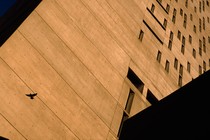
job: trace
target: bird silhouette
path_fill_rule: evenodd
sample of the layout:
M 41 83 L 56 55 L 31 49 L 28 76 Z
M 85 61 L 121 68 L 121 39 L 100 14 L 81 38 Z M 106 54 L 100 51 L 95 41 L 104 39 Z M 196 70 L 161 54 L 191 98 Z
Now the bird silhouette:
M 29 93 L 31 94 L 26 94 L 26 96 L 28 96 L 32 99 L 34 99 L 34 95 L 35 96 L 38 94 L 36 93 Z

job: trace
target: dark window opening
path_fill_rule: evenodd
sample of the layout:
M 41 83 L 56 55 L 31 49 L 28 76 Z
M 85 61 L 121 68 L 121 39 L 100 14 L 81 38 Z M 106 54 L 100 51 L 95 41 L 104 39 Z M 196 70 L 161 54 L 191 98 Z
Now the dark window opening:
M 158 100 L 148 88 L 146 99 L 153 105 L 159 102 L 158 101 Z
M 129 68 L 128 72 L 127 77 L 133 84 L 142 94 L 143 92 L 144 84 L 139 78 L 134 72 L 132 72 L 134 71 Z

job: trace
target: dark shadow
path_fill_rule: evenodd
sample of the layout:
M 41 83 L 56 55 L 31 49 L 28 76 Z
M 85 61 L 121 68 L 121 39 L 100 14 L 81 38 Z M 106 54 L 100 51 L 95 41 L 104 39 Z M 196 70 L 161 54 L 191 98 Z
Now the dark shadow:
M 0 140 L 10 140 L 4 137 L 0 136 Z
M 27 94 L 25 95 L 31 98 L 29 99 L 34 99 L 34 97 L 38 94 L 36 93 L 29 93 L 31 94 Z
M 0 8 L 1 8 L 0 12 L 0 48 L 3 44 L 11 35 L 20 25 L 28 16 L 37 6 L 42 0 L 7 0 L 4 0 L 0 1 Z M 2 8 L 3 7 L 4 5 L 4 8 Z

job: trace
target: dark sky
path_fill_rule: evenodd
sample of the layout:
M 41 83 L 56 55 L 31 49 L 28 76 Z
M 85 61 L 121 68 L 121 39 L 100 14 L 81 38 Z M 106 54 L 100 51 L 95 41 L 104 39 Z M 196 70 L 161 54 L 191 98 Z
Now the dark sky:
M 0 16 L 3 16 L 6 12 L 16 1 L 17 0 L 0 0 Z

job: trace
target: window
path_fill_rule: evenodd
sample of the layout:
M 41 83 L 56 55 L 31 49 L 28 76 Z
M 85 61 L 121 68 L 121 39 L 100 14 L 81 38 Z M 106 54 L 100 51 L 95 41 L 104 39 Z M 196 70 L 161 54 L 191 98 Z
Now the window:
M 0 0 L 0 36 L 1 34 L 0 41 L 0 48 L 3 44 L 13 33 L 30 14 L 37 6 L 41 1 L 42 0 Z
M 188 15 L 184 14 L 184 18 L 183 27 L 186 28 L 187 22 L 187 16 Z
M 172 19 L 172 21 L 175 25 L 176 19 L 176 18 L 173 14 Z
M 178 61 L 176 57 L 174 60 L 174 67 L 177 71 L 178 67 Z
M 129 68 L 128 72 L 127 77 L 136 88 L 142 93 L 143 92 L 144 84 L 139 78 L 133 71 L 133 70 Z
M 179 75 L 182 76 L 183 76 L 183 66 L 184 65 L 180 64 Z
M 185 51 L 185 47 L 182 43 L 181 50 L 181 52 L 183 55 Z
M 210 44 L 210 36 L 208 36 L 208 41 Z
M 177 38 L 180 40 L 181 38 L 181 32 L 178 30 Z
M 152 3 L 151 9 L 151 13 L 154 13 L 155 7 L 154 3 L 153 5 Z
M 143 39 L 144 33 L 141 29 L 139 35 L 139 40 L 142 41 Z
M 196 26 L 194 24 L 193 30 L 196 34 Z
M 185 38 L 186 37 L 182 36 L 182 43 L 185 47 Z
M 170 38 L 169 38 L 172 42 L 173 40 L 173 32 L 171 30 L 170 34 Z
M 170 7 L 171 6 L 167 4 L 166 8 L 166 12 L 169 13 Z
M 203 16 L 203 30 L 205 30 L 205 18 Z
M 158 50 L 157 57 L 158 58 L 156 58 L 159 63 L 161 62 L 161 57 L 162 53 L 159 51 Z
M 188 0 L 186 0 L 185 3 L 185 7 L 188 8 Z
M 191 13 L 190 16 L 190 20 L 193 21 L 193 17 Z
M 180 15 L 183 16 L 183 11 L 184 10 L 180 9 Z
M 196 5 L 194 8 L 194 11 L 196 14 L 197 10 Z
M 169 68 L 170 64 L 168 60 L 166 60 L 165 67 L 166 72 L 169 72 Z
M 200 18 L 199 19 L 199 31 L 201 32 L 202 31 L 201 22 L 202 22 Z
M 151 104 L 152 105 L 158 103 L 158 99 L 154 96 L 152 92 L 148 89 L 146 98 Z
M 181 88 L 182 84 L 182 76 L 179 75 L 178 83 L 178 87 L 179 85 Z
M 173 49 L 172 48 L 172 42 L 173 41 L 169 40 L 168 47 L 169 50 Z
M 193 36 L 189 35 L 189 43 L 192 44 L 192 37 Z
M 166 29 L 167 24 L 167 20 L 165 19 L 164 18 L 163 28 Z
M 122 117 L 120 126 L 118 131 L 118 135 L 117 136 L 119 137 L 121 133 L 123 126 L 124 123 L 129 117 L 130 112 L 132 105 L 135 93 L 134 95 L 134 93 L 131 89 L 130 90 L 127 100 L 125 108 L 123 112 L 123 116 Z
M 199 38 L 199 53 L 201 57 L 202 55 L 202 42 Z
M 199 75 L 203 74 L 202 73 L 202 68 L 199 64 Z
M 206 63 L 207 62 L 203 61 L 203 72 L 206 72 Z
M 206 40 L 204 36 L 203 39 L 203 50 L 206 54 Z
M 190 74 L 190 69 L 191 65 L 190 62 L 187 62 L 187 70 Z
M 196 58 L 196 51 L 193 47 L 193 57 Z

